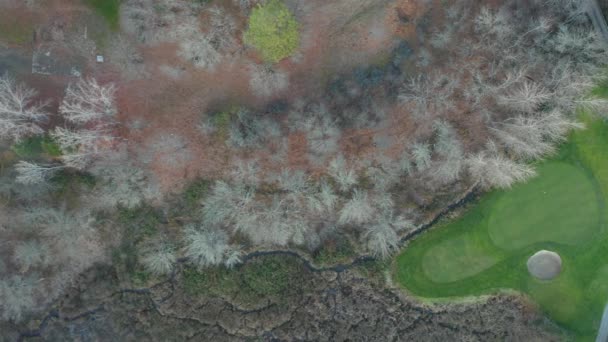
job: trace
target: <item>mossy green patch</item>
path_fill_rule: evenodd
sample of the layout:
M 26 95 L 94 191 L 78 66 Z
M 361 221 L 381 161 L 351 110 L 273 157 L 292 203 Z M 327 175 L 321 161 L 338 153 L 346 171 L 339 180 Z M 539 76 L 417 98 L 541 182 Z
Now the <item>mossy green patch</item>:
M 245 265 L 242 270 L 243 274 L 243 284 L 252 291 L 261 296 L 281 296 L 289 291 L 293 278 L 301 269 L 301 265 L 292 258 L 278 257 L 273 258 L 259 259 Z
M 155 208 L 148 206 L 143 206 L 135 208 L 121 208 L 115 213 L 113 213 L 113 220 L 119 227 L 122 234 L 122 238 L 119 246 L 115 248 L 112 254 L 113 266 L 119 269 L 119 274 L 123 273 L 129 275 L 132 282 L 137 285 L 141 285 L 148 281 L 151 275 L 144 271 L 140 264 L 138 264 L 138 245 L 147 238 L 153 237 L 158 233 L 161 223 L 161 215 Z
M 240 305 L 254 307 L 260 303 L 269 301 L 282 302 L 305 288 L 305 281 L 306 271 L 300 261 L 292 257 L 278 256 L 264 256 L 251 261 L 240 267 L 229 269 L 222 267 L 217 267 L 202 269 L 198 269 L 190 267 L 185 268 L 182 277 L 185 290 L 191 295 L 203 295 L 225 297 Z
M 578 340 L 593 340 L 605 305 L 608 300 L 608 249 L 606 197 L 608 193 L 608 123 L 583 113 L 581 117 L 588 129 L 574 132 L 569 141 L 560 148 L 560 153 L 551 160 L 538 165 L 539 176 L 508 191 L 493 191 L 485 196 L 456 220 L 444 223 L 413 241 L 396 259 L 393 265 L 394 278 L 412 293 L 429 298 L 462 297 L 492 293 L 502 289 L 514 289 L 529 295 L 549 317 L 573 332 Z M 528 274 L 526 260 L 539 249 L 555 250 L 562 258 L 562 273 L 553 281 L 538 281 Z
M 389 261 L 383 260 L 374 259 L 372 260 L 367 260 L 357 265 L 355 270 L 364 277 L 371 281 L 371 283 L 377 286 L 381 287 L 386 285 L 386 275 L 390 265 Z
M 197 270 L 196 268 L 186 267 L 183 272 L 184 287 L 188 294 L 193 295 L 213 295 L 232 294 L 239 290 L 239 276 L 237 271 L 221 267 L 211 268 L 204 270 Z
M 119 25 L 119 12 L 121 0 L 86 0 L 86 3 L 90 5 L 94 10 L 104 18 L 105 18 L 112 29 L 118 29 Z
M 249 27 L 243 36 L 246 43 L 255 47 L 266 61 L 275 63 L 291 55 L 298 47 L 300 42 L 299 33 L 299 26 L 294 16 L 284 3 L 280 0 L 269 0 L 266 4 L 257 6 L 253 10 L 249 19 Z

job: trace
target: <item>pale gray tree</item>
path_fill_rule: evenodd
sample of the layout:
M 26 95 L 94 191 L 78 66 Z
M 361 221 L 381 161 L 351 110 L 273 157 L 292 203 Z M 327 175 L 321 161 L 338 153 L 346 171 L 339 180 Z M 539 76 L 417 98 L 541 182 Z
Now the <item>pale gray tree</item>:
M 177 260 L 175 254 L 174 248 L 168 243 L 164 241 L 156 241 L 144 248 L 143 254 L 140 259 L 145 269 L 155 275 L 160 276 L 170 274 L 173 270 Z
M 473 180 L 478 181 L 484 188 L 509 188 L 516 183 L 524 181 L 536 175 L 535 170 L 530 166 L 526 164 L 517 162 L 500 155 L 495 155 L 489 156 L 483 153 L 479 153 L 471 156 L 467 159 L 468 170 Z
M 47 103 L 43 102 L 36 102 L 37 92 L 33 89 L 29 88 L 23 84 L 18 83 L 7 74 L 0 76 L 0 139 L 5 139 L 17 141 L 27 136 L 32 135 L 42 134 L 44 129 L 40 126 L 47 120 L 47 113 L 45 109 Z
M 20 161 L 14 166 L 17 173 L 16 181 L 22 184 L 30 185 L 43 183 L 47 181 L 55 175 L 59 171 L 66 167 L 63 165 L 43 165 L 30 162 L 26 161 Z
M 93 78 L 86 78 L 70 84 L 66 90 L 66 93 L 59 109 L 60 114 L 69 122 L 80 125 L 85 123 L 102 121 L 107 122 L 113 118 L 117 111 L 115 100 L 115 93 L 116 89 L 113 84 L 101 85 Z

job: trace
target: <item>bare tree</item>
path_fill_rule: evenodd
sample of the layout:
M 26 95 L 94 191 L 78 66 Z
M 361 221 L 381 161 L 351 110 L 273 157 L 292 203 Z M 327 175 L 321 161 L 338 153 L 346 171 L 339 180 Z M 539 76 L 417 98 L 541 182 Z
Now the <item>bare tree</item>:
M 51 178 L 54 174 L 60 170 L 66 167 L 62 165 L 41 165 L 25 161 L 20 161 L 14 166 L 18 174 L 16 178 L 17 182 L 28 185 L 37 184 L 43 183 Z
M 424 117 L 427 113 L 431 113 L 445 110 L 454 105 L 450 99 L 457 84 L 457 80 L 453 77 L 449 77 L 445 75 L 433 74 L 429 76 L 419 76 L 411 79 L 401 91 L 398 97 L 401 104 L 413 104 L 415 117 L 420 118 Z
M 224 259 L 225 254 L 228 249 L 228 236 L 224 231 L 216 229 L 211 229 L 203 227 L 199 227 L 189 226 L 184 237 L 185 246 L 184 251 L 184 255 L 195 265 L 199 267 L 205 267 L 220 264 Z
M 119 205 L 126 208 L 134 208 L 141 205 L 145 202 L 150 203 L 158 202 L 162 197 L 160 190 L 157 183 L 149 173 L 135 165 L 129 158 L 128 153 L 120 156 L 115 151 L 106 157 L 92 164 L 87 170 L 96 177 L 96 186 L 89 195 L 92 199 L 89 203 L 94 204 L 98 208 L 110 209 Z
M 438 182 L 447 183 L 457 180 L 459 177 L 464 164 L 464 159 L 463 148 L 456 132 L 450 124 L 444 121 L 438 121 L 434 124 L 437 135 L 437 139 L 434 145 L 434 149 L 441 158 L 433 167 L 432 175 Z
M 436 31 L 431 38 L 430 43 L 434 48 L 441 49 L 445 49 L 451 42 L 453 38 L 454 31 L 454 27 L 452 25 L 448 25 L 447 27 L 442 30 Z
M 335 193 L 333 189 L 326 181 L 322 181 L 320 185 L 319 191 L 315 193 L 311 193 L 306 196 L 306 200 L 309 210 L 314 213 L 321 214 L 332 213 L 338 200 L 338 197 Z
M 505 10 L 495 11 L 490 10 L 488 7 L 483 7 L 480 12 L 474 20 L 475 26 L 475 30 L 484 37 L 493 38 L 498 38 L 499 40 L 503 40 L 511 36 L 515 33 L 514 27 L 509 23 L 509 15 Z
M 517 157 L 527 159 L 537 159 L 542 157 L 555 151 L 555 143 L 564 140 L 567 133 L 572 129 L 581 129 L 585 126 L 575 121 L 570 120 L 562 115 L 557 109 L 548 113 L 544 113 L 534 116 L 519 116 L 506 121 L 501 124 L 499 128 L 492 128 L 492 130 L 504 146 Z
M 31 267 L 42 265 L 48 265 L 50 257 L 48 247 L 45 245 L 41 244 L 34 240 L 30 240 L 23 242 L 19 243 L 15 248 L 13 259 L 20 267 L 20 272 L 24 273 L 28 271 Z
M 47 119 L 47 114 L 45 110 L 46 103 L 42 102 L 35 102 L 36 91 L 22 84 L 18 84 L 6 74 L 0 77 L 0 138 L 17 141 L 25 136 L 39 134 L 43 133 L 43 129 L 39 125 Z
M 164 241 L 156 241 L 144 248 L 143 256 L 141 257 L 141 261 L 146 270 L 156 275 L 167 275 L 171 273 L 176 263 L 176 259 L 173 247 L 168 243 Z
M 399 237 L 398 233 L 403 231 L 410 230 L 415 228 L 414 224 L 410 221 L 401 216 L 393 217 L 392 211 L 388 211 L 388 212 L 380 216 L 371 224 L 367 227 L 363 237 L 366 241 L 367 247 L 376 257 L 387 258 L 399 248 Z
M 222 56 L 213 45 L 209 38 L 202 33 L 198 33 L 200 35 L 187 38 L 181 41 L 180 45 L 179 56 L 193 63 L 196 68 L 205 69 L 213 70 L 221 60 Z
M 343 156 L 341 154 L 330 162 L 329 171 L 330 176 L 332 176 L 336 182 L 340 190 L 344 192 L 349 191 L 353 186 L 357 184 L 357 176 L 353 169 L 348 166 Z
M 344 205 L 340 211 L 339 220 L 339 224 L 360 224 L 365 223 L 371 220 L 375 211 L 374 207 L 373 207 L 367 192 L 355 189 L 352 196 Z
M 269 97 L 280 91 L 285 89 L 289 84 L 288 75 L 280 70 L 277 70 L 269 66 L 258 66 L 254 65 L 251 69 L 249 85 L 255 95 L 261 97 Z
M 252 241 L 257 244 L 275 244 L 281 246 L 287 245 L 292 237 L 292 233 L 290 223 L 297 217 L 295 212 L 288 216 L 288 212 L 289 204 L 283 201 L 279 196 L 275 196 L 267 207 L 257 209 L 255 213 L 256 218 L 254 224 L 250 226 L 248 230 L 243 232 L 247 234 Z
M 596 96 L 586 97 L 575 101 L 576 105 L 584 109 L 588 110 L 601 116 L 605 118 L 608 117 L 608 99 L 603 98 Z
M 260 171 L 258 163 L 255 161 L 251 161 L 245 162 L 241 160 L 236 160 L 230 174 L 232 178 L 235 182 L 241 182 L 251 186 L 256 186 L 260 183 L 259 175 Z
M 14 275 L 6 279 L 0 279 L 0 312 L 2 319 L 9 320 L 19 321 L 23 315 L 33 309 L 36 301 L 34 299 L 37 288 L 37 280 L 32 275 L 24 277 L 18 275 Z
M 333 153 L 338 149 L 338 142 L 341 132 L 334 121 L 329 117 L 331 117 L 322 107 L 318 112 L 311 116 L 305 115 L 304 130 L 306 130 L 309 149 L 313 158 L 310 158 L 316 161 L 321 157 L 320 163 L 324 160 L 324 157 Z
M 211 225 L 216 225 L 234 222 L 237 230 L 240 224 L 245 225 L 246 220 L 240 222 L 235 218 L 239 217 L 242 219 L 249 216 L 246 214 L 251 212 L 251 207 L 254 201 L 255 194 L 253 190 L 241 184 L 237 185 L 232 185 L 222 181 L 217 181 L 214 186 L 210 195 L 205 198 L 202 214 L 205 223 Z
M 112 145 L 114 138 L 107 129 L 95 129 L 91 130 L 87 129 L 76 130 L 68 129 L 60 127 L 56 127 L 50 134 L 62 149 L 61 159 L 66 166 L 81 170 L 86 168 L 90 163 L 94 157 L 99 155 L 109 150 Z
M 241 257 L 243 253 L 242 254 L 241 247 L 243 246 L 238 246 L 230 245 L 225 251 L 224 255 L 225 255 L 224 265 L 228 268 L 232 268 L 238 264 L 240 264 L 242 261 Z
M 524 181 L 536 175 L 536 173 L 528 164 L 519 163 L 499 155 L 488 156 L 484 153 L 480 153 L 472 156 L 467 159 L 468 169 L 473 179 L 480 182 L 480 184 L 486 188 L 509 188 L 514 184 L 518 182 Z
M 117 111 L 115 104 L 115 86 L 111 84 L 107 85 L 101 85 L 93 78 L 87 78 L 71 84 L 67 88 L 65 96 L 59 108 L 59 112 L 65 119 L 74 124 L 83 124 L 96 121 L 107 120 L 114 116 Z
M 431 156 L 432 152 L 428 144 L 424 143 L 415 143 L 412 148 L 412 155 L 418 171 L 425 171 L 430 167 L 431 163 Z
M 228 14 L 219 7 L 215 6 L 207 9 L 211 16 L 210 20 L 211 24 L 211 27 L 208 34 L 211 44 L 219 51 L 224 51 L 234 49 L 236 44 L 236 39 L 235 39 L 237 27 L 233 17 Z
M 498 103 L 514 110 L 526 113 L 534 113 L 542 103 L 550 99 L 551 95 L 546 89 L 537 83 L 529 82 L 524 82 L 523 84 L 505 95 L 500 96 L 498 99 Z

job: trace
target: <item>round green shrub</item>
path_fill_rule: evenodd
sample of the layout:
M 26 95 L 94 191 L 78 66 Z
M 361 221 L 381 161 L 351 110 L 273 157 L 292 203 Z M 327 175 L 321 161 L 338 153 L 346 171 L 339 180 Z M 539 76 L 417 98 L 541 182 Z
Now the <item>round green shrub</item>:
M 289 56 L 296 50 L 299 45 L 299 26 L 293 15 L 284 3 L 280 0 L 270 0 L 264 5 L 259 5 L 253 9 L 252 13 L 249 19 L 249 27 L 244 36 L 244 41 L 257 49 L 265 60 L 271 62 L 277 62 Z

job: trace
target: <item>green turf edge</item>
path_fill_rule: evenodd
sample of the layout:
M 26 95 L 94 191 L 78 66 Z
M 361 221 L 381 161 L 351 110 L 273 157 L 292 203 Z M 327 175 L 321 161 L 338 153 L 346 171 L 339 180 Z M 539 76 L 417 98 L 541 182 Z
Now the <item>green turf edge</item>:
M 538 301 L 542 310 L 562 326 L 575 332 L 578 340 L 592 340 L 601 315 L 605 300 L 593 289 L 589 288 L 590 284 L 603 283 L 597 279 L 598 270 L 603 270 L 608 262 L 608 238 L 600 238 L 593 243 L 580 246 L 568 246 L 552 243 L 540 243 L 524 248 L 496 265 L 467 280 L 444 284 L 433 283 L 424 275 L 419 262 L 430 245 L 436 243 L 439 235 L 446 240 L 468 231 L 468 227 L 486 223 L 493 203 L 498 197 L 500 193 L 496 191 L 486 195 L 481 201 L 467 210 L 461 218 L 455 221 L 442 223 L 410 244 L 402 253 L 395 258 L 392 267 L 393 274 L 398 283 L 413 295 L 425 297 L 433 302 L 442 297 L 448 300 L 465 297 L 497 293 L 509 288 L 531 294 L 532 299 Z M 569 143 L 563 145 L 558 156 L 552 159 L 568 162 L 574 165 L 586 166 L 587 175 L 596 174 L 597 187 L 604 196 L 608 193 L 608 148 L 608 127 L 604 122 L 597 120 L 586 114 L 582 114 L 581 118 L 587 125 L 587 130 L 573 133 Z M 559 249 L 564 261 L 564 271 L 555 284 L 561 285 L 538 284 L 531 281 L 525 268 L 525 259 L 539 248 L 552 249 Z M 606 231 L 606 206 L 602 198 L 602 211 L 601 233 L 597 236 L 604 236 Z M 576 300 L 568 301 L 563 298 L 566 292 Z M 567 307 L 573 310 L 561 310 Z M 442 229 L 449 225 L 449 229 Z

